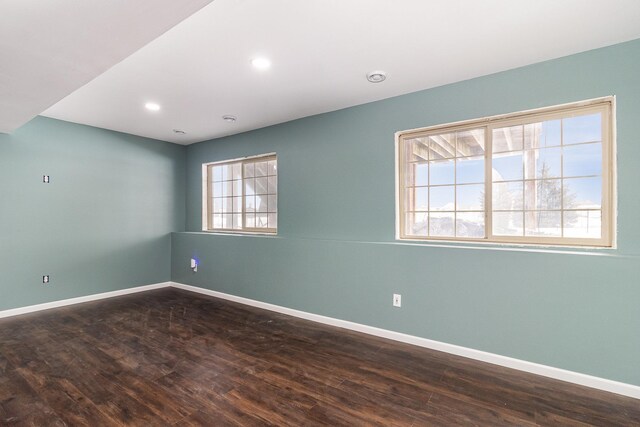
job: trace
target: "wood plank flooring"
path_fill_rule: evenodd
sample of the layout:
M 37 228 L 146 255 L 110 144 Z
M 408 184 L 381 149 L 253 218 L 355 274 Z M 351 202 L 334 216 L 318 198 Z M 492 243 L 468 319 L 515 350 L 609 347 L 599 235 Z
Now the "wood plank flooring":
M 443 426 L 466 425 L 493 426 L 510 425 L 625 426 L 640 425 L 640 401 L 442 353 L 348 331 L 174 289 L 163 289 L 0 320 L 0 425 L 69 426 L 137 425 L 142 426 L 253 426 L 266 425 L 289 426 Z

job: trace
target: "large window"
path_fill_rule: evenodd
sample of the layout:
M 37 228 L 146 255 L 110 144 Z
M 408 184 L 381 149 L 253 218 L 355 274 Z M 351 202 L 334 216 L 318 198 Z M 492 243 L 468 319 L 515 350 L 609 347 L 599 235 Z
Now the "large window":
M 275 154 L 261 156 L 208 164 L 203 165 L 203 177 L 205 193 L 203 207 L 203 229 L 209 231 L 277 233 L 277 159 Z
M 405 239 L 462 240 L 519 243 L 598 246 L 613 246 L 613 184 L 612 98 L 573 105 L 489 118 L 457 124 L 397 133 L 399 184 L 399 237 Z

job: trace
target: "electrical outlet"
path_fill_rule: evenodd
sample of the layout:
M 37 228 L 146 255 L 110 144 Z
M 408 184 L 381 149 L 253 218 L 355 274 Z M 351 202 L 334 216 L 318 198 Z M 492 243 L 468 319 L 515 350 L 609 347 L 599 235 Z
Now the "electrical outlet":
M 192 258 L 191 257 L 190 264 L 190 268 L 194 271 L 192 272 L 197 272 L 198 266 L 198 261 L 196 259 Z
M 50 183 L 50 176 L 48 175 L 43 175 L 43 183 L 48 183 L 46 184 Z
M 48 284 L 50 280 L 50 279 L 49 275 L 43 275 L 43 279 L 42 280 L 43 284 Z
M 401 307 L 401 294 L 393 294 L 393 306 L 396 307 Z

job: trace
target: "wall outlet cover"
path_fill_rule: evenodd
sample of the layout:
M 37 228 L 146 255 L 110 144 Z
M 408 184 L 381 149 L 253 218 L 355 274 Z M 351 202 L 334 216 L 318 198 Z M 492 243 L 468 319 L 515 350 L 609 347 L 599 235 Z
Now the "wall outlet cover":
M 401 307 L 401 294 L 393 294 L 393 306 L 396 307 Z

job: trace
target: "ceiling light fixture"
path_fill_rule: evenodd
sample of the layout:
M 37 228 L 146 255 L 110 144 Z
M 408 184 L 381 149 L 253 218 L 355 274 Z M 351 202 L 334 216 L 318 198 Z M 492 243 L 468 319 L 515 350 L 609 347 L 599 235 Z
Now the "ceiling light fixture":
M 237 118 L 236 116 L 230 115 L 224 115 L 222 118 L 225 122 L 232 123 L 236 122 Z
M 372 83 L 379 83 L 385 80 L 386 78 L 386 73 L 383 71 L 373 71 L 367 74 L 367 80 Z
M 178 135 L 185 135 L 186 133 L 185 131 L 178 129 L 173 129 L 173 132 Z
M 149 102 L 145 104 L 145 108 L 148 110 L 153 111 L 159 111 L 161 107 L 160 106 L 159 104 L 151 102 Z
M 271 67 L 271 61 L 266 58 L 262 57 L 258 57 L 253 59 L 252 58 L 251 64 L 256 68 L 261 70 L 265 70 Z

